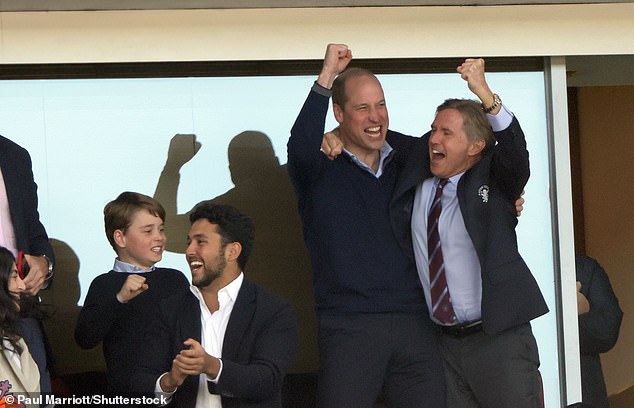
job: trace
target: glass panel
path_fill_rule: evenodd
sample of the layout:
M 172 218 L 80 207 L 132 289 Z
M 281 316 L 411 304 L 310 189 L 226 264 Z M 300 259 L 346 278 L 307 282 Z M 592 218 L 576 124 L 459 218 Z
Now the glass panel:
M 168 211 L 167 232 L 171 244 L 160 265 L 178 268 L 189 275 L 183 252 L 188 224 L 185 214 L 200 200 L 211 199 L 236 205 L 254 218 L 258 230 L 255 251 L 249 263 L 249 277 L 288 298 L 298 311 L 304 346 L 295 368 L 299 373 L 316 369 L 316 347 L 310 269 L 301 234 L 294 196 L 286 172 L 286 144 L 291 127 L 315 76 L 273 77 L 0 81 L 0 132 L 29 150 L 39 188 L 40 213 L 65 270 L 56 276 L 56 287 L 55 304 L 71 308 L 81 303 L 94 277 L 111 269 L 114 254 L 103 233 L 103 206 L 125 189 L 152 195 L 156 192 Z M 556 326 L 548 151 L 543 72 L 488 73 L 489 83 L 523 125 L 531 157 L 531 177 L 525 191 L 527 203 L 517 230 L 521 252 L 539 282 L 551 312 L 532 323 L 539 346 L 547 407 L 560 405 Z M 390 112 L 391 128 L 412 135 L 421 135 L 429 129 L 436 106 L 449 97 L 473 97 L 457 74 L 380 75 Z M 327 129 L 336 125 L 329 112 Z

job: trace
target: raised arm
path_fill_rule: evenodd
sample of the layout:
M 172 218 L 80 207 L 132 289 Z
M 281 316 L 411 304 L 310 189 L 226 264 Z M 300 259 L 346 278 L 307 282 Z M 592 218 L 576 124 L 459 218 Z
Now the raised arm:
M 291 130 L 291 134 L 288 144 L 288 170 L 296 190 L 301 194 L 303 187 L 309 183 L 311 178 L 315 176 L 319 165 L 326 159 L 320 151 L 320 147 L 323 137 L 326 117 L 330 95 L 330 89 L 336 76 L 346 68 L 352 57 L 350 49 L 345 44 L 329 44 L 327 47 L 322 69 L 305 102 Z
M 467 82 L 469 90 L 475 94 L 481 101 L 485 110 L 490 109 L 487 113 L 492 115 L 496 115 L 500 112 L 501 104 L 495 102 L 495 97 L 488 84 L 485 78 L 485 63 L 484 59 L 481 58 L 477 59 L 466 59 L 463 64 L 457 67 L 457 71 L 460 73 L 462 78 Z
M 521 194 L 530 176 L 529 157 L 524 134 L 519 123 L 512 113 L 503 106 L 499 97 L 492 92 L 485 78 L 485 59 L 467 59 L 456 69 L 467 83 L 468 87 L 480 100 L 490 122 L 497 143 L 494 148 L 494 153 L 491 170 L 492 174 L 509 201 L 515 202 Z

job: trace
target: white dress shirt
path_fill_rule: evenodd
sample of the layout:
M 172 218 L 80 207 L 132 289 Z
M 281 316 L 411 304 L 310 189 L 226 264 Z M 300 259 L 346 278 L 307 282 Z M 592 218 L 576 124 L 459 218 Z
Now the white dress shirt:
M 212 394 L 208 392 L 207 381 L 217 383 L 222 373 L 222 350 L 227 326 L 237 297 L 244 278 L 243 272 L 240 275 L 225 287 L 219 290 L 218 295 L 219 309 L 213 313 L 209 310 L 199 289 L 193 285 L 189 288 L 199 301 L 201 313 L 200 315 L 201 323 L 201 345 L 208 354 L 220 359 L 220 369 L 216 378 L 211 378 L 204 374 L 199 376 L 199 384 L 196 402 L 196 407 L 203 408 L 222 408 L 220 395 Z M 164 393 L 160 387 L 160 380 L 164 374 L 157 380 L 156 387 L 156 392 L 166 396 L 171 400 L 172 393 Z

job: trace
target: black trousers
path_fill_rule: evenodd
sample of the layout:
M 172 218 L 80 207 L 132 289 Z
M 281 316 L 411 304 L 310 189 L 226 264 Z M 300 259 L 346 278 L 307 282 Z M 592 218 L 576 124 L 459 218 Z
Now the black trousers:
M 317 408 L 372 408 L 381 391 L 388 406 L 392 408 L 444 408 L 446 399 L 443 366 L 437 347 L 438 331 L 425 314 L 382 313 L 369 313 L 365 314 L 335 315 L 323 314 L 319 315 L 319 336 L 320 368 L 318 380 Z

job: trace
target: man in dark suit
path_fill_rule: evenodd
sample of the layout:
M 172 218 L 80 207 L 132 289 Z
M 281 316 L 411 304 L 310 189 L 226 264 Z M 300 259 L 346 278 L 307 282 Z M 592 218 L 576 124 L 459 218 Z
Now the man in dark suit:
M 514 201 L 521 193 L 529 177 L 529 165 L 525 139 L 518 122 L 501 104 L 500 98 L 491 91 L 484 81 L 484 60 L 468 60 L 458 69 L 483 104 L 467 100 L 448 100 L 438 107 L 431 131 L 413 144 L 404 163 L 391 205 L 392 221 L 403 248 L 415 257 L 431 318 L 441 330 L 440 350 L 444 360 L 447 383 L 448 407 L 539 407 L 543 404 L 538 352 L 529 321 L 546 313 L 548 309 L 536 281 L 518 251 L 515 230 L 517 222 Z M 494 137 L 489 121 L 500 127 Z M 487 119 L 485 112 L 497 117 Z
M 38 207 L 37 186 L 34 180 L 30 155 L 25 149 L 5 137 L 0 136 L 0 245 L 9 249 L 17 256 L 18 252 L 23 252 L 28 271 L 24 280 L 26 287 L 25 293 L 32 297 L 32 304 L 37 308 L 37 295 L 41 289 L 48 287 L 51 281 L 53 270 L 54 255 L 45 230 L 39 219 Z M 23 336 L 40 371 L 40 388 L 43 393 L 50 393 L 51 389 L 44 336 L 40 322 L 35 317 L 25 316 L 21 321 Z
M 600 354 L 609 351 L 617 343 L 623 314 L 607 274 L 598 261 L 587 256 L 576 255 L 576 274 L 578 293 L 578 311 L 581 373 L 582 383 L 582 399 L 584 403 L 592 404 L 596 408 L 609 408 L 607 391 L 601 365 Z
M 153 391 L 172 400 L 176 407 L 254 407 L 281 408 L 281 392 L 282 380 L 294 357 L 298 344 L 296 320 L 292 308 L 285 300 L 246 280 L 243 271 L 251 251 L 255 228 L 250 219 L 231 206 L 202 202 L 195 207 L 190 215 L 191 226 L 188 236 L 189 245 L 185 253 L 193 275 L 191 293 L 175 296 L 162 302 L 157 313 L 157 319 L 148 333 L 143 365 L 133 377 L 133 388 L 143 392 Z

